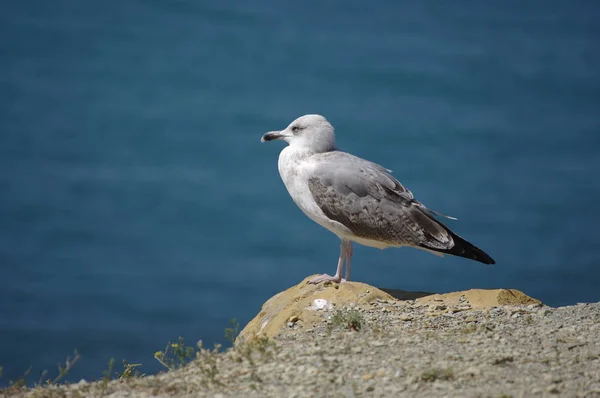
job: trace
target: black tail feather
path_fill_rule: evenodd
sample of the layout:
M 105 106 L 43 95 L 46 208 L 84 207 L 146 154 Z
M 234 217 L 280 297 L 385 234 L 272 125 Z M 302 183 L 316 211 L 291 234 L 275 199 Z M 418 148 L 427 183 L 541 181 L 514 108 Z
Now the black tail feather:
M 451 235 L 454 241 L 454 246 L 450 249 L 439 249 L 423 245 L 422 247 L 431 251 L 467 258 L 486 264 L 495 264 L 495 260 L 482 250 L 472 244 L 454 233 L 450 229 L 440 222 L 436 220 L 436 222 L 445 228 L 447 232 Z
M 482 250 L 472 244 L 459 236 L 453 233 L 451 233 L 454 240 L 455 244 L 453 248 L 447 251 L 447 253 L 453 255 L 467 258 L 486 264 L 495 264 L 495 260 Z

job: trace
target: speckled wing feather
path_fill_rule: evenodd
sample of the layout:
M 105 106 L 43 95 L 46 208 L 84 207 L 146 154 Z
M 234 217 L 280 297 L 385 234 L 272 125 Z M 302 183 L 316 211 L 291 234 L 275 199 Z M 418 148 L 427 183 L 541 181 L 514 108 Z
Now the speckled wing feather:
M 424 205 L 414 199 L 413 194 L 399 183 L 386 169 L 376 164 L 341 151 L 333 151 L 314 156 L 317 165 L 309 182 L 309 188 L 315 201 L 327 217 L 341 223 L 349 229 L 358 237 L 387 243 L 391 245 L 408 245 L 439 250 L 448 250 L 454 246 L 453 238 L 447 228 L 429 215 Z

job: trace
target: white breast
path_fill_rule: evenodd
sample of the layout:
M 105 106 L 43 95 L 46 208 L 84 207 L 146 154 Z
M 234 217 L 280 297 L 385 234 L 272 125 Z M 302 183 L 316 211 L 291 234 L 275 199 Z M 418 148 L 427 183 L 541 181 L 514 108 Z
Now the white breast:
M 308 184 L 309 177 L 313 169 L 309 155 L 303 151 L 288 146 L 282 150 L 279 157 L 278 168 L 282 179 L 290 195 L 298 207 L 311 219 L 339 236 L 347 238 L 352 235 L 351 231 L 340 223 L 329 219 L 318 206 L 311 193 Z

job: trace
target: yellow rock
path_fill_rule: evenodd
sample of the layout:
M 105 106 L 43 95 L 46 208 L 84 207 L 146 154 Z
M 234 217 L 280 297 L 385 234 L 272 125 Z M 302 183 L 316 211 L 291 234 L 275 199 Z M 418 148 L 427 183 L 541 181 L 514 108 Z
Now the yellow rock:
M 297 315 L 293 315 L 295 316 L 291 316 L 288 320 L 288 322 L 290 322 L 294 323 L 298 321 L 299 320 L 299 316 Z
M 359 282 L 347 282 L 340 284 L 322 283 L 315 285 L 306 283 L 315 275 L 305 278 L 301 283 L 274 296 L 264 303 L 259 314 L 247 324 L 236 339 L 236 344 L 250 341 L 258 337 L 274 337 L 284 330 L 288 328 L 288 322 L 300 325 L 306 330 L 323 321 L 323 310 L 318 310 L 315 303 L 336 308 L 341 308 L 349 304 L 361 306 L 377 299 L 390 302 L 398 301 L 389 294 L 375 287 Z M 435 308 L 480 309 L 504 305 L 517 305 L 542 304 L 537 300 L 532 298 L 517 290 L 511 289 L 495 289 L 491 290 L 477 289 L 443 294 L 420 295 L 416 303 L 422 305 L 429 305 Z M 412 292 L 403 292 L 409 294 Z
M 362 377 L 363 380 L 366 381 L 370 380 L 376 377 L 377 375 L 374 373 L 366 373 L 368 374 L 364 374 Z
M 470 304 L 473 309 L 482 309 L 505 305 L 520 305 L 541 304 L 541 302 L 529 296 L 518 290 L 512 289 L 472 289 L 465 291 L 448 293 L 444 294 L 435 294 L 417 299 L 416 302 L 421 305 L 432 304 L 438 306 L 442 303 L 449 307 L 453 307 L 463 305 Z
M 326 284 L 322 283 L 315 285 L 306 283 L 315 275 L 311 275 L 296 285 L 274 296 L 264 303 L 260 312 L 240 333 L 236 340 L 236 344 L 252 340 L 257 337 L 274 337 L 287 327 L 287 322 L 296 319 L 298 324 L 302 325 L 305 330 L 323 320 L 323 311 L 314 308 L 314 300 L 324 300 L 335 308 L 341 308 L 348 304 L 355 304 L 362 305 L 378 299 L 383 300 L 396 301 L 393 297 L 377 288 L 360 282 L 347 282 L 340 284 Z

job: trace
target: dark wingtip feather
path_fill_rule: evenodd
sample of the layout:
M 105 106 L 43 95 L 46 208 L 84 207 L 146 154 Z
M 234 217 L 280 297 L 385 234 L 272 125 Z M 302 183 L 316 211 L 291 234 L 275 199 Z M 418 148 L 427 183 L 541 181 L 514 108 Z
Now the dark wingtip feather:
M 453 232 L 442 223 L 437 220 L 434 220 L 450 234 L 454 241 L 454 246 L 449 249 L 439 249 L 424 245 L 421 247 L 437 252 L 471 259 L 486 264 L 495 264 L 495 260 L 485 252 L 464 239 Z
M 486 264 L 495 264 L 495 260 L 490 256 L 482 250 L 478 248 L 469 242 L 456 235 L 452 233 L 455 245 L 450 249 L 439 249 L 423 246 L 430 250 L 432 250 L 440 253 L 452 255 L 466 258 L 480 262 Z
M 453 255 L 470 259 L 486 264 L 495 264 L 495 260 L 485 252 L 464 239 L 457 235 L 451 231 L 449 231 L 455 243 L 454 247 L 448 250 L 439 250 L 441 252 Z
M 460 243 L 455 240 L 455 245 L 454 249 L 458 247 L 458 251 L 455 255 L 468 258 L 485 264 L 495 264 L 495 260 L 485 252 L 473 245 L 469 242 L 459 237 Z

